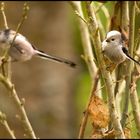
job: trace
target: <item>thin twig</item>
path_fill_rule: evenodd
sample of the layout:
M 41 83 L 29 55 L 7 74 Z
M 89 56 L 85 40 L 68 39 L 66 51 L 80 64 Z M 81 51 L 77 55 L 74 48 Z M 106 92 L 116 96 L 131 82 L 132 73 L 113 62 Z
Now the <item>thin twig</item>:
M 131 80 L 131 76 L 133 68 L 134 63 L 131 61 L 129 61 L 127 67 L 128 72 L 127 70 L 126 81 L 126 85 L 125 94 L 126 92 L 125 100 L 125 104 L 123 112 L 124 112 L 122 116 L 122 120 L 121 121 L 123 127 L 125 127 L 125 123 L 128 116 L 128 110 L 129 98 L 130 90 Z M 129 3 L 131 7 L 130 8 L 130 18 L 129 33 L 130 31 L 129 36 L 129 52 L 132 57 L 133 57 L 134 43 L 134 31 L 135 25 L 134 27 L 135 23 L 135 11 L 133 2 Z
M 121 4 L 121 10 L 120 8 L 121 12 L 121 29 L 122 29 L 127 33 L 129 34 L 129 14 L 128 5 L 128 1 L 122 1 Z M 129 81 L 130 83 L 128 76 L 129 76 L 131 75 L 126 75 L 126 85 L 124 97 L 124 106 L 122 116 L 121 122 L 123 129 L 125 126 L 125 124 L 128 117 L 127 114 L 128 114 L 129 100 L 129 93 L 130 95 L 129 86 Z M 120 71 L 122 71 L 121 68 L 119 72 L 121 73 L 119 74 L 120 76 L 122 72 Z M 127 69 L 129 69 L 129 65 L 128 64 Z
M 132 79 L 132 84 L 131 84 L 132 86 L 130 92 L 130 100 L 132 105 L 134 118 L 135 118 L 135 123 L 138 131 L 138 135 L 140 135 L 140 111 L 138 99 L 137 95 L 135 81 L 136 83 L 136 76 L 133 76 Z M 130 55 L 133 56 L 134 41 L 134 37 L 135 21 L 135 6 L 136 2 L 134 1 L 130 3 L 129 1 L 130 7 L 130 38 L 129 36 L 130 40 L 129 46 L 130 48 Z M 130 70 L 131 68 L 131 72 L 130 74 L 132 73 L 132 69 L 133 65 L 131 64 L 133 64 L 131 61 Z
M 84 19 L 84 16 L 83 18 L 77 10 L 75 10 L 75 14 L 88 25 L 87 21 Z
M 21 116 L 21 120 L 25 129 L 25 130 L 30 137 L 31 138 L 36 139 L 36 137 L 31 125 L 28 119 L 26 112 L 24 108 L 23 102 L 21 102 L 17 94 L 14 86 L 9 79 L 6 79 L 1 73 L 0 75 L 0 80 L 5 86 L 10 92 L 11 90 L 11 93 L 12 97 L 18 108 L 20 112 Z
M 95 94 L 96 89 L 97 91 L 97 87 L 99 79 L 99 71 L 98 69 L 96 76 L 94 80 L 95 80 L 94 86 L 91 88 L 91 93 L 90 91 L 91 95 L 90 93 L 90 98 L 89 98 L 87 106 L 82 119 L 80 127 L 79 134 L 78 138 L 80 139 L 84 138 L 84 134 L 86 126 L 88 119 L 89 112 L 88 112 L 90 104 L 91 104 L 93 97 Z
M 3 2 L 1 2 L 1 10 L 4 21 L 4 22 L 5 29 L 8 29 L 9 28 L 7 23 L 7 19 L 5 13 L 5 3 Z
M 24 4 L 22 17 L 21 18 L 17 26 L 14 37 L 12 41 L 11 45 L 9 45 L 9 47 L 5 53 L 5 58 L 7 56 L 9 55 L 7 55 L 10 48 L 11 47 L 13 46 L 15 40 L 19 30 L 23 24 L 25 20 L 26 18 L 27 20 L 27 13 L 29 9 L 29 7 L 26 2 Z
M 2 15 L 4 23 L 4 25 L 5 29 L 6 29 L 10 28 L 8 26 L 7 19 L 5 13 L 5 3 L 3 2 L 1 2 L 1 9 L 0 7 Z M 4 59 L 3 58 L 5 57 L 2 57 L 2 62 L 1 66 L 3 75 L 6 76 L 5 66 L 5 62 L 3 61 Z M 9 63 L 8 65 L 10 65 Z M 5 52 L 4 53 L 5 55 Z
M 0 122 L 5 128 L 8 133 L 12 139 L 16 139 L 15 135 L 14 134 L 13 130 L 10 129 L 12 128 L 10 128 L 8 123 L 6 119 L 6 115 L 0 111 Z
M 100 32 L 103 32 L 102 34 L 104 35 L 105 34 L 103 31 L 107 32 L 108 32 L 109 28 L 109 26 L 110 18 L 111 18 L 108 10 L 105 5 L 107 3 L 101 3 L 103 4 L 97 3 L 100 4 L 101 7 L 98 7 L 101 9 L 105 16 L 106 20 L 106 24 L 105 28 L 100 29 L 102 30 L 104 30 Z M 95 13 L 96 13 L 96 16 L 100 14 L 97 14 L 98 10 L 98 8 Z M 98 21 L 102 22 L 99 20 L 98 20 Z M 94 4 L 93 2 L 92 4 Z M 100 24 L 101 24 L 101 23 L 100 22 Z M 102 26 L 103 26 L 103 25 L 102 24 Z M 104 37 L 105 36 L 103 36 L 103 37 Z
M 103 6 L 107 3 L 101 3 L 97 8 L 95 11 L 95 14 L 97 14 L 102 7 Z
M 139 108 L 140 105 L 138 99 L 138 97 L 136 89 L 136 82 L 138 78 L 137 79 L 136 75 L 133 75 L 132 78 L 132 84 L 130 92 L 130 97 L 133 111 L 134 119 L 138 133 L 138 136 L 140 136 L 140 106 Z M 140 74 L 139 77 L 140 79 Z
M 27 18 L 27 13 L 29 9 L 29 7 L 27 3 L 25 1 L 23 9 L 23 14 L 19 23 L 18 22 L 18 26 L 17 26 L 15 35 L 13 39 L 10 47 L 12 47 L 18 33 L 19 29 L 20 29 L 24 22 Z
M 135 41 L 134 51 L 134 55 L 138 56 L 139 58 L 140 46 L 140 29 L 138 29 L 138 30 Z
M 101 40 L 103 40 L 106 34 L 105 28 L 104 28 L 102 23 L 100 19 L 100 16 L 97 12 L 96 15 L 98 21 L 100 32 Z M 93 3 L 91 4 L 95 7 L 97 6 Z M 109 17 L 104 16 L 107 18 Z M 102 11 L 104 11 L 103 9 Z M 101 8 L 102 8 L 102 7 L 101 6 Z M 107 21 L 108 21 L 108 20 L 107 19 Z
M 25 2 L 23 8 L 23 13 L 21 19 L 18 24 L 16 30 L 16 32 L 11 44 L 7 50 L 6 49 L 5 55 L 7 58 L 8 60 L 9 58 L 8 54 L 7 56 L 8 52 L 8 51 L 10 48 L 11 47 L 14 45 L 14 42 L 18 33 L 18 32 L 22 26 L 24 22 L 27 18 L 27 15 L 29 8 L 28 4 Z M 8 68 L 7 66 L 8 72 L 8 78 L 11 79 L 11 63 L 12 62 L 8 61 Z
M 95 80 L 93 80 L 95 76 L 96 71 L 97 73 L 97 69 L 96 65 L 93 60 L 94 58 L 93 52 L 92 51 L 92 47 L 90 39 L 90 35 L 88 29 L 87 22 L 84 18 L 84 16 L 81 5 L 81 2 L 77 1 L 71 1 L 70 3 L 74 10 L 75 11 L 79 12 L 78 13 L 78 17 L 80 17 L 78 21 L 79 21 L 80 28 L 82 41 L 84 52 L 84 57 L 88 67 L 92 82 L 93 85 L 94 81 Z
M 136 5 L 135 6 L 136 10 L 136 14 L 140 14 L 140 8 L 138 2 L 136 0 Z

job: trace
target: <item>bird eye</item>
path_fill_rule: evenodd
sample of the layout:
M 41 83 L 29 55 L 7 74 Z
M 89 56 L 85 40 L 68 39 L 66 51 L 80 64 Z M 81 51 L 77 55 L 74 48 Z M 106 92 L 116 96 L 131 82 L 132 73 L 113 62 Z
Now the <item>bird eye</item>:
M 113 38 L 110 40 L 114 41 L 116 39 Z

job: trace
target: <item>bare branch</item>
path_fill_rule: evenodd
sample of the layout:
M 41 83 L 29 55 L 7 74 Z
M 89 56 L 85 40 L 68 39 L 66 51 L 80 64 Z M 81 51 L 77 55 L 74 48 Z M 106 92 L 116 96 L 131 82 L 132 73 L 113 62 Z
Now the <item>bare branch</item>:
M 101 3 L 103 4 L 98 3 L 99 5 L 99 6 L 95 13 L 96 13 L 96 15 L 98 14 L 97 13 L 99 9 L 100 8 L 103 12 L 106 18 L 106 23 L 107 21 L 105 28 L 103 28 L 101 29 L 106 31 L 105 32 L 107 32 L 109 28 L 109 24 L 110 18 L 111 18 L 108 10 L 105 6 L 106 3 Z M 98 20 L 98 21 L 102 22 L 99 20 Z M 105 33 L 102 34 L 104 35 Z M 100 22 L 100 24 L 101 24 L 101 23 Z M 102 32 L 103 32 L 104 31 L 102 31 Z M 97 17 L 97 16 L 96 16 L 96 17 Z
M 133 113 L 136 126 L 138 131 L 138 135 L 140 136 L 140 107 L 138 106 L 140 106 L 137 93 L 136 88 L 136 83 L 137 79 L 136 75 L 133 75 L 132 80 L 132 84 L 130 92 L 130 97 L 133 110 Z M 140 75 L 139 76 L 140 78 Z
M 10 28 L 8 26 L 7 19 L 5 13 L 5 3 L 3 2 L 1 2 L 1 10 L 4 23 L 5 30 L 6 29 Z M 5 58 L 6 57 L 2 57 L 1 61 L 2 60 L 1 66 L 3 75 L 6 76 L 5 65 L 4 61 L 3 61 Z M 10 66 L 10 63 L 7 65 Z M 4 53 L 5 55 L 5 52 Z
M 11 130 L 8 123 L 6 119 L 6 115 L 0 111 L 0 122 L 5 128 L 8 133 L 12 139 L 16 139 L 15 135 L 14 134 L 13 130 Z
M 5 13 L 5 3 L 3 2 L 1 2 L 1 10 L 4 22 L 4 25 L 7 30 L 9 28 L 7 23 L 7 19 Z
M 124 102 L 124 106 L 122 115 L 122 119 L 121 121 L 122 127 L 125 127 L 125 124 L 128 117 L 128 113 L 129 101 L 129 93 L 130 95 L 129 86 L 130 82 L 128 76 L 130 77 L 130 75 L 126 75 L 127 79 L 126 77 L 126 85 L 124 97 L 125 98 Z M 121 3 L 121 29 L 122 29 L 128 33 L 129 35 L 129 16 L 128 5 L 128 1 L 124 1 L 122 2 Z M 129 65 L 128 64 L 127 69 L 129 69 Z M 120 73 L 121 75 L 121 71 L 120 69 Z
M 10 92 L 11 90 L 12 97 L 18 108 L 20 112 L 21 118 L 21 122 L 22 120 L 23 125 L 25 128 L 25 130 L 30 137 L 30 138 L 34 138 L 35 139 L 36 137 L 31 125 L 29 121 L 26 113 L 24 107 L 23 103 L 21 102 L 17 94 L 14 86 L 9 79 L 5 78 L 4 76 L 0 74 L 0 80 L 5 86 Z
M 19 30 L 23 24 L 25 20 L 26 18 L 27 20 L 27 13 L 29 9 L 29 7 L 25 1 L 23 9 L 23 13 L 20 21 L 18 24 L 16 31 L 16 33 L 14 37 L 10 47 L 12 47 L 17 35 Z
M 132 77 L 132 81 L 130 93 L 131 93 L 130 96 L 130 100 L 132 105 L 134 118 L 135 118 L 136 128 L 137 126 L 138 133 L 140 136 L 140 111 L 138 99 L 137 95 L 135 81 L 136 83 L 136 75 Z M 133 56 L 134 44 L 134 33 L 135 29 L 134 31 L 135 27 L 135 8 L 136 2 L 134 1 L 130 3 L 129 1 L 130 7 L 130 37 L 129 35 L 130 40 L 129 43 L 130 55 Z M 132 75 L 132 70 L 134 63 L 131 62 L 130 65 L 130 70 L 128 71 L 129 73 L 127 74 L 131 74 L 128 76 Z
M 88 23 L 87 22 L 84 18 L 84 16 L 81 5 L 81 2 L 73 1 L 70 2 L 70 3 L 74 9 L 74 11 L 77 11 L 78 13 L 78 17 L 80 17 L 78 21 L 79 21 L 80 28 L 82 41 L 84 50 L 84 60 L 86 61 L 90 74 L 92 81 L 93 84 L 94 82 L 93 80 L 95 76 L 96 71 L 97 73 L 97 69 L 96 65 L 93 60 L 94 58 L 92 50 L 92 47 L 90 39 L 90 35 L 88 29 L 87 24 L 85 24 L 85 22 Z
M 95 13 L 96 15 L 98 13 L 101 8 L 105 5 L 105 3 L 101 3 L 101 5 L 99 2 L 99 6 L 96 8 Z
M 86 109 L 84 113 L 84 115 L 82 119 L 79 132 L 79 136 L 78 137 L 79 139 L 84 138 L 84 134 L 86 126 L 88 119 L 89 111 L 88 113 L 89 107 L 90 105 L 93 97 L 96 93 L 96 91 L 99 79 L 99 69 L 98 71 L 94 80 L 95 80 L 94 86 L 91 88 L 90 99 L 89 97 L 88 103 Z

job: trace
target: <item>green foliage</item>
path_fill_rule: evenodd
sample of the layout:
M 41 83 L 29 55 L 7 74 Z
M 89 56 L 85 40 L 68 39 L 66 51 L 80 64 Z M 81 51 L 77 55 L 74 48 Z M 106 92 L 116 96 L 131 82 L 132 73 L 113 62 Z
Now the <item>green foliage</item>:
M 90 88 L 91 84 L 91 80 L 89 74 L 85 71 L 84 71 L 79 78 L 79 83 L 77 87 L 76 98 L 76 102 L 78 111 L 82 113 L 83 111 L 83 107 L 84 109 L 86 105 L 89 97 L 90 90 L 91 86 Z

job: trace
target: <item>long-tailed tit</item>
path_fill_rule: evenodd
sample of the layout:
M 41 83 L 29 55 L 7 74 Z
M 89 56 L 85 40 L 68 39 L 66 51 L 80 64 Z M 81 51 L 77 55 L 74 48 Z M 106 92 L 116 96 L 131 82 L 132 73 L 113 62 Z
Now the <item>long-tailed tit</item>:
M 63 63 L 75 68 L 76 64 L 66 59 L 53 56 L 47 54 L 42 51 L 41 51 L 36 48 L 22 35 L 18 33 L 14 41 L 14 43 L 13 40 L 15 36 L 16 32 L 10 29 L 6 29 L 1 31 L 0 32 L 0 45 L 4 44 L 5 46 L 10 45 L 13 43 L 13 44 L 9 49 L 9 52 L 8 52 L 11 57 L 12 61 L 25 61 L 29 60 L 34 56 L 38 56 L 42 58 L 56 62 Z
M 108 32 L 106 37 L 104 41 L 102 43 L 102 50 L 105 56 L 114 63 L 117 64 L 119 64 L 123 62 L 127 59 L 132 60 L 138 64 L 140 65 L 140 63 L 130 56 L 124 42 L 122 34 L 119 31 L 113 30 L 109 32 Z

